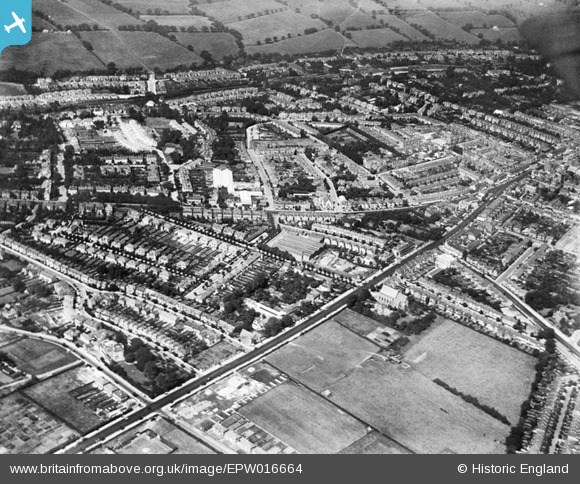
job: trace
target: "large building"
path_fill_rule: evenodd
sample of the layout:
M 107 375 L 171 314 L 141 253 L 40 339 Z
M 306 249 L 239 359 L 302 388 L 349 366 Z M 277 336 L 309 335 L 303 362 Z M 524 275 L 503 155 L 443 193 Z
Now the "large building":
M 387 285 L 383 285 L 380 291 L 371 293 L 377 302 L 375 308 L 379 314 L 386 312 L 390 309 L 406 309 L 408 306 L 408 298 L 401 292 Z
M 213 188 L 219 188 L 223 187 L 227 188 L 229 194 L 233 194 L 234 190 L 233 174 L 231 170 L 226 168 L 214 168 L 213 171 Z

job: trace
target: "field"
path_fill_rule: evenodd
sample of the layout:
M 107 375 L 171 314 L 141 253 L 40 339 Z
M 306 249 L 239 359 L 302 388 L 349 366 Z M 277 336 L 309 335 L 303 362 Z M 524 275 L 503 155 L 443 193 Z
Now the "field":
M 113 29 L 125 25 L 138 25 L 143 23 L 134 17 L 123 12 L 113 7 L 94 0 L 67 0 L 66 3 L 70 8 L 78 12 L 81 12 L 90 19 L 90 25 L 97 23 L 108 29 Z
M 337 323 L 331 321 L 321 325 L 298 339 L 291 342 L 272 355 L 267 357 L 267 361 L 277 368 L 302 382 L 317 391 L 322 391 L 351 372 L 356 367 L 378 351 L 378 346 L 360 337 Z
M 182 27 L 194 27 L 198 30 L 205 26 L 209 28 L 212 23 L 208 18 L 202 16 L 186 15 L 144 15 L 139 18 L 146 22 L 152 20 L 161 25 L 174 26 L 179 28 Z
M 412 27 L 401 19 L 393 15 L 381 15 L 376 17 L 384 21 L 385 26 L 389 27 L 395 32 L 397 32 L 411 40 L 416 41 L 426 41 L 430 39 L 424 35 L 420 32 Z
M 456 26 L 444 20 L 432 13 L 427 11 L 425 12 L 417 13 L 405 18 L 406 22 L 412 25 L 415 24 L 421 26 L 431 33 L 436 39 L 453 41 L 468 44 L 476 44 L 480 41 L 476 37 Z
M 82 39 L 90 42 L 96 55 L 106 64 L 113 62 L 120 68 L 139 66 L 145 66 L 151 69 L 157 65 L 162 69 L 183 65 L 188 67 L 193 63 L 202 63 L 199 56 L 183 47 L 153 32 L 126 32 L 84 32 L 80 33 Z M 119 42 L 121 38 L 123 43 Z
M 77 378 L 78 368 L 64 373 L 33 386 L 25 391 L 27 395 L 44 408 L 48 410 L 51 414 L 55 415 L 80 433 L 85 434 L 97 426 L 104 422 L 85 405 L 70 395 L 69 392 L 86 384 Z
M 374 359 L 357 368 L 350 374 L 329 387 L 331 400 L 376 428 L 415 453 L 502 453 L 506 449 L 499 442 L 503 441 L 509 432 L 509 427 L 503 424 L 434 383 L 428 378 L 412 369 L 404 369 L 400 366 Z
M 66 26 L 79 25 L 85 23 L 91 25 L 98 23 L 83 13 L 75 10 L 68 5 L 68 3 L 64 3 L 59 0 L 36 0 L 34 4 L 34 9 L 42 12 L 48 15 L 52 23 L 63 27 Z
M 342 450 L 339 454 L 351 454 L 355 455 L 362 454 L 409 454 L 410 451 L 383 435 L 375 431 L 372 431 L 348 447 Z
M 3 347 L 2 351 L 10 355 L 16 362 L 19 368 L 23 371 L 33 375 L 40 375 L 54 370 L 78 360 L 62 348 L 53 344 L 41 341 L 29 339 L 23 339 L 11 344 Z
M 293 38 L 299 34 L 303 34 L 305 29 L 310 28 L 315 28 L 319 30 L 327 28 L 326 24 L 317 19 L 313 19 L 304 15 L 292 12 L 284 12 L 271 15 L 259 17 L 232 23 L 230 27 L 240 32 L 246 45 L 255 44 L 260 40 L 263 44 L 266 38 L 280 37 L 291 35 Z
M 86 50 L 79 39 L 73 35 L 62 33 L 47 33 L 33 32 L 31 42 L 22 46 L 10 46 L 3 50 L 0 59 L 0 71 L 14 67 L 45 75 L 50 75 L 59 70 L 83 71 L 95 69 L 104 69 L 104 65 L 92 54 Z
M 482 403 L 495 408 L 515 424 L 519 416 L 521 404 L 529 394 L 534 375 L 535 358 L 454 322 L 448 320 L 438 324 L 408 349 L 405 355 L 406 360 L 416 370 L 430 379 L 438 378 L 454 388 L 477 398 Z
M 164 0 L 161 6 L 158 0 L 117 0 L 116 2 L 125 7 L 131 9 L 135 12 L 139 12 L 145 15 L 149 10 L 154 11 L 158 9 L 163 12 L 167 11 L 171 14 L 185 14 L 189 13 L 189 8 L 190 0 Z
M 286 10 L 286 7 L 274 0 L 245 0 L 241 2 L 237 0 L 230 0 L 232 1 L 217 2 L 209 4 L 198 4 L 195 6 L 209 17 L 213 17 L 221 22 L 226 24 L 247 18 L 251 15 L 254 16 L 265 15 L 276 12 L 279 10 Z
M 236 44 L 235 39 L 231 34 L 223 32 L 216 32 L 206 33 L 196 32 L 194 33 L 176 33 L 174 34 L 178 42 L 185 47 L 192 46 L 196 54 L 199 54 L 205 50 L 209 52 L 214 59 L 221 59 L 225 56 L 236 56 L 239 50 Z
M 513 22 L 507 18 L 501 15 L 488 15 L 484 13 L 476 11 L 460 11 L 458 12 L 437 12 L 437 14 L 445 20 L 458 26 L 462 27 L 468 24 L 472 24 L 474 28 L 491 28 L 494 26 L 505 28 L 514 27 Z
M 315 394 L 304 388 L 293 384 L 282 384 L 244 406 L 240 408 L 238 412 L 300 453 L 319 454 L 331 454 L 339 452 L 361 438 L 366 434 L 365 425 L 341 411 Z
M 259 46 L 250 46 L 246 49 L 249 54 L 260 53 L 269 53 L 278 52 L 281 54 L 288 54 L 311 53 L 331 51 L 339 51 L 344 47 L 356 45 L 334 30 L 325 30 L 312 34 L 288 39 L 270 44 Z
M 366 336 L 381 325 L 374 320 L 349 309 L 346 309 L 332 318 L 334 320 L 354 332 L 362 336 Z
M 315 14 L 322 18 L 332 21 L 332 25 L 340 25 L 357 11 L 347 0 L 335 0 L 331 1 L 327 0 L 322 2 L 312 2 L 302 8 L 302 12 L 309 14 Z
M 409 40 L 402 35 L 398 34 L 387 28 L 388 29 L 379 29 L 356 31 L 351 32 L 352 40 L 358 45 L 363 48 L 380 48 L 394 42 L 401 41 L 405 42 Z
M 0 454 L 44 454 L 79 436 L 76 433 L 55 419 L 38 406 L 17 392 L 0 400 Z
M 360 11 L 356 11 L 351 15 L 349 16 L 342 22 L 340 24 L 341 29 L 355 28 L 358 29 L 362 28 L 363 29 L 369 26 L 380 26 L 380 21 L 373 19 L 368 15 Z
M 14 96 L 19 95 L 26 94 L 26 91 L 23 85 L 19 84 L 3 82 L 0 82 L 0 96 Z
M 474 35 L 479 36 L 479 34 L 482 34 L 483 38 L 492 42 L 494 42 L 499 39 L 505 42 L 510 41 L 516 42 L 522 39 L 521 35 L 516 27 L 511 28 L 487 29 L 474 29 L 470 32 Z

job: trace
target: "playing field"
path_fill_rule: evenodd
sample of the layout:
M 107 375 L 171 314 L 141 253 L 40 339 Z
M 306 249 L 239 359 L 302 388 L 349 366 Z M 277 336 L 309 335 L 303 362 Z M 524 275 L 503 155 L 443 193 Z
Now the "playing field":
M 191 45 L 195 53 L 199 55 L 204 51 L 208 51 L 214 59 L 221 59 L 225 56 L 236 56 L 239 50 L 234 38 L 231 34 L 223 32 L 212 32 L 208 33 L 197 32 L 193 33 L 176 33 L 174 34 L 180 44 L 186 47 Z
M 361 438 L 366 434 L 366 426 L 340 410 L 317 395 L 302 387 L 292 384 L 282 384 L 244 406 L 239 409 L 239 413 L 299 452 L 311 454 L 331 454 L 339 452 Z
M 14 96 L 19 95 L 26 94 L 26 91 L 23 85 L 14 83 L 0 82 L 0 96 Z
M 535 372 L 536 358 L 452 321 L 445 320 L 432 328 L 417 343 L 413 343 L 405 353 L 405 359 L 418 371 L 430 379 L 437 378 L 464 393 L 474 396 L 482 403 L 495 408 L 515 424 L 519 417 L 521 404 L 528 397 Z
M 332 319 L 361 336 L 366 336 L 380 326 L 382 325 L 374 320 L 349 309 L 345 309 L 333 317 Z
M 51 75 L 58 70 L 85 71 L 95 69 L 104 69 L 104 66 L 95 55 L 86 50 L 79 39 L 72 34 L 52 32 L 47 33 L 33 32 L 32 39 L 28 44 L 21 46 L 10 46 L 3 50 L 0 59 L 0 70 L 17 67 L 19 69 L 46 75 Z
M 70 395 L 69 392 L 86 384 L 77 378 L 78 369 L 74 369 L 39 383 L 25 390 L 26 395 L 47 410 L 65 422 L 80 433 L 85 434 L 97 426 L 105 422 L 100 418 L 91 410 L 81 402 Z
M 325 323 L 290 343 L 266 358 L 269 363 L 283 371 L 317 391 L 322 391 L 352 372 L 359 365 L 378 351 L 378 346 L 362 338 L 335 322 L 331 321 Z
M 434 383 L 427 377 L 412 369 L 405 369 L 398 365 L 374 359 L 369 361 L 329 387 L 331 400 L 415 453 L 505 453 L 505 447 L 501 444 L 509 432 L 509 427 L 503 424 Z
M 62 348 L 53 344 L 33 339 L 22 339 L 18 341 L 3 347 L 2 351 L 12 357 L 22 371 L 34 375 L 38 375 L 46 373 L 76 361 L 78 359 Z

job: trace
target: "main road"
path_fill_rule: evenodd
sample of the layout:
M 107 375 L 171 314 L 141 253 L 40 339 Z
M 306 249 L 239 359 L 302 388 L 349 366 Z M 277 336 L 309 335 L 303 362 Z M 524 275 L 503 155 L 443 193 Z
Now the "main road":
M 524 178 L 528 173 L 527 171 L 497 186 L 488 192 L 480 206 L 438 240 L 428 243 L 396 263 L 376 273 L 364 281 L 357 287 L 341 295 L 315 313 L 312 317 L 271 339 L 259 347 L 220 367 L 204 375 L 194 379 L 148 404 L 144 407 L 121 418 L 116 422 L 101 429 L 67 447 L 65 453 L 70 454 L 81 453 L 118 431 L 143 419 L 152 413 L 157 411 L 232 371 L 245 365 L 256 358 L 265 356 L 293 337 L 317 325 L 345 305 L 349 298 L 365 290 L 369 290 L 387 277 L 391 276 L 397 269 L 411 261 L 419 255 L 436 248 L 476 219 L 487 207 L 491 203 L 512 184 Z

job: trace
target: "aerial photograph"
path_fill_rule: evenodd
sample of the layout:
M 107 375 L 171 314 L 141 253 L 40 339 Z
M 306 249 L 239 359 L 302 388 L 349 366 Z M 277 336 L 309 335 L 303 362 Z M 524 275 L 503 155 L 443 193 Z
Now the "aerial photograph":
M 37 0 L 30 10 L 0 7 L 0 44 L 32 33 L 29 43 L 4 47 L 0 56 L 0 454 L 580 454 L 580 0 Z

